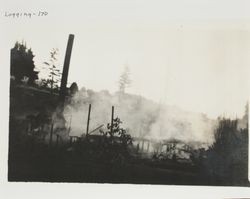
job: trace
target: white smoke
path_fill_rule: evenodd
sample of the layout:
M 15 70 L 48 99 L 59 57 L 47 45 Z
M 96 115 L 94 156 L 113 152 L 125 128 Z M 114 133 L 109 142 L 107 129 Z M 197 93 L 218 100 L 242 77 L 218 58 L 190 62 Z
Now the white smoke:
M 107 91 L 95 92 L 91 90 L 81 89 L 73 98 L 64 110 L 64 114 L 67 124 L 71 128 L 70 135 L 79 136 L 86 133 L 88 109 L 90 103 L 92 107 L 90 117 L 90 121 L 89 132 L 104 123 L 104 128 L 111 120 L 111 107 L 114 106 L 114 117 L 119 117 L 123 123 L 122 122 L 122 127 L 127 129 L 132 136 L 133 137 L 142 137 L 155 140 L 172 139 L 176 139 L 188 142 L 201 142 L 209 144 L 213 142 L 213 135 L 214 121 L 207 118 L 206 115 L 202 114 L 186 112 L 176 107 L 166 106 L 161 105 L 137 95 L 116 93 L 112 95 Z

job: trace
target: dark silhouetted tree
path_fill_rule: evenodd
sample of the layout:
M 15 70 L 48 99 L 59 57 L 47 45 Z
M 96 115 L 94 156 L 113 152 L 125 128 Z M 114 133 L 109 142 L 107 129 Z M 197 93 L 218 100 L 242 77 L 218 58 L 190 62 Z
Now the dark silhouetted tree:
M 249 125 L 248 123 L 249 119 L 248 121 L 249 108 L 249 104 L 247 101 L 245 108 L 245 113 L 242 119 L 246 124 L 246 129 L 248 129 Z
M 73 82 L 70 87 L 69 90 L 70 88 L 70 92 L 71 96 L 73 96 L 79 91 L 78 86 L 76 82 Z
M 238 120 L 224 119 L 224 118 L 219 120 L 218 126 L 215 132 L 215 140 L 213 144 L 208 151 L 207 156 L 207 162 L 206 166 L 208 170 L 213 177 L 217 182 L 229 183 L 233 183 L 233 184 L 237 183 L 241 184 L 246 182 L 247 178 L 247 165 L 248 159 L 247 155 L 248 147 L 248 129 L 238 129 Z
M 14 48 L 11 49 L 11 71 L 10 69 L 11 76 L 14 76 L 16 81 L 19 82 L 25 77 L 29 78 L 28 79 L 28 84 L 31 85 L 33 84 L 36 79 L 38 79 L 38 73 L 40 72 L 33 70 L 35 69 L 34 60 L 33 62 L 34 55 L 31 49 L 27 49 L 26 45 L 23 43 L 16 42 Z
M 127 151 L 128 147 L 128 146 L 132 144 L 132 138 L 130 134 L 125 129 L 120 126 L 122 122 L 117 116 L 114 120 L 113 118 L 113 128 L 111 132 L 111 125 L 109 122 L 107 125 L 107 129 L 109 129 L 105 132 L 101 131 L 101 132 L 106 138 L 107 142 L 109 145 L 109 147 L 115 146 L 119 148 L 120 149 L 122 153 Z M 118 149 L 117 151 L 119 151 Z
M 132 80 L 131 82 L 130 75 L 130 71 L 128 65 L 125 65 L 124 70 L 121 75 L 119 81 L 119 92 L 121 93 L 125 93 L 126 88 L 128 88 L 131 84 Z
M 50 58 L 49 62 L 44 62 L 44 64 L 48 66 L 49 73 L 48 77 L 49 77 L 47 80 L 47 84 L 49 84 L 50 85 L 51 93 L 53 93 L 53 90 L 56 88 L 58 88 L 58 84 L 60 81 L 61 73 L 56 63 L 58 59 L 57 60 L 58 53 L 58 49 L 55 49 L 53 48 L 50 53 Z
M 214 150 L 218 153 L 225 154 L 230 153 L 231 150 L 234 150 L 234 146 L 235 148 L 237 145 L 237 125 L 238 121 L 237 120 L 223 119 L 219 121 L 219 124 L 215 132 L 215 141 L 213 145 L 212 146 L 213 150 Z

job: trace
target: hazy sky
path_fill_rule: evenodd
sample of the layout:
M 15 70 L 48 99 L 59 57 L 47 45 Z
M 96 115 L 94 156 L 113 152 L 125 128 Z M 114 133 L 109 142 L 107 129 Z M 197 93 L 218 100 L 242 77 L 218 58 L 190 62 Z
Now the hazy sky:
M 58 48 L 60 52 L 60 64 L 63 64 L 68 34 L 75 34 L 75 38 L 71 60 L 69 76 L 69 82 L 76 81 L 80 87 L 84 86 L 89 89 L 98 90 L 106 89 L 115 92 L 118 88 L 117 82 L 125 64 L 130 67 L 132 84 L 128 92 L 135 93 L 165 104 L 178 106 L 186 110 L 205 113 L 212 118 L 220 115 L 233 116 L 242 116 L 245 104 L 249 96 L 250 50 L 250 24 L 249 1 L 194 0 L 156 1 L 129 0 L 123 1 L 115 0 L 103 1 L 99 0 L 79 1 L 46 1 L 39 3 L 34 1 L 17 2 L 7 1 L 2 13 L 47 11 L 49 16 L 41 18 L 35 17 L 30 19 L 24 18 L 15 19 L 7 18 L 3 20 L 5 42 L 4 49 L 9 50 L 14 44 L 16 40 L 25 40 L 36 56 L 35 61 L 37 68 L 41 70 L 42 62 L 49 60 L 49 51 L 53 48 Z

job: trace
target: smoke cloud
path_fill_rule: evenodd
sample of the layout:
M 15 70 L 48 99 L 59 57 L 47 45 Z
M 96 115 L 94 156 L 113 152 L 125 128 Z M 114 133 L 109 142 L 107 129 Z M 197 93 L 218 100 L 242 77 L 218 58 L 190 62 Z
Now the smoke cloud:
M 107 91 L 96 92 L 83 88 L 77 93 L 76 93 L 64 110 L 64 116 L 66 120 L 66 125 L 71 128 L 70 135 L 78 136 L 85 135 L 87 126 L 88 107 L 90 103 L 92 106 L 90 117 L 89 131 L 91 131 L 99 126 L 103 124 L 103 128 L 105 129 L 107 125 L 111 120 L 111 107 L 114 106 L 114 117 L 119 117 L 123 123 L 122 122 L 122 127 L 126 129 L 130 133 L 132 137 L 140 137 L 155 140 L 159 140 L 176 139 L 187 142 L 199 142 L 207 144 L 211 144 L 213 141 L 213 132 L 215 124 L 215 121 L 208 118 L 205 114 L 187 112 L 177 107 L 158 104 L 141 96 L 123 93 L 118 92 L 112 95 Z

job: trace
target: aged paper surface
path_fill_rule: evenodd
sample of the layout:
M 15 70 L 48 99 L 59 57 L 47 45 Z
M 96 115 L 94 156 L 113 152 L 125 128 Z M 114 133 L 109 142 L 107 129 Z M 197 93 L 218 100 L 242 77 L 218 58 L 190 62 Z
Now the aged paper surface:
M 1 19 L 3 25 L 1 54 L 4 58 L 2 79 L 3 93 L 3 136 L 2 142 L 3 164 L 2 177 L 5 185 L 28 182 L 32 187 L 35 181 L 52 187 L 50 182 L 69 183 L 73 190 L 78 186 L 97 186 L 103 190 L 115 188 L 116 184 L 132 184 L 163 185 L 169 190 L 180 188 L 167 185 L 190 185 L 182 190 L 188 191 L 198 185 L 209 186 L 221 186 L 248 187 L 248 132 L 250 53 L 250 24 L 248 10 L 250 4 L 245 1 L 216 2 L 191 0 L 187 1 L 90 1 L 38 2 L 27 1 L 23 3 L 14 1 L 2 2 Z

